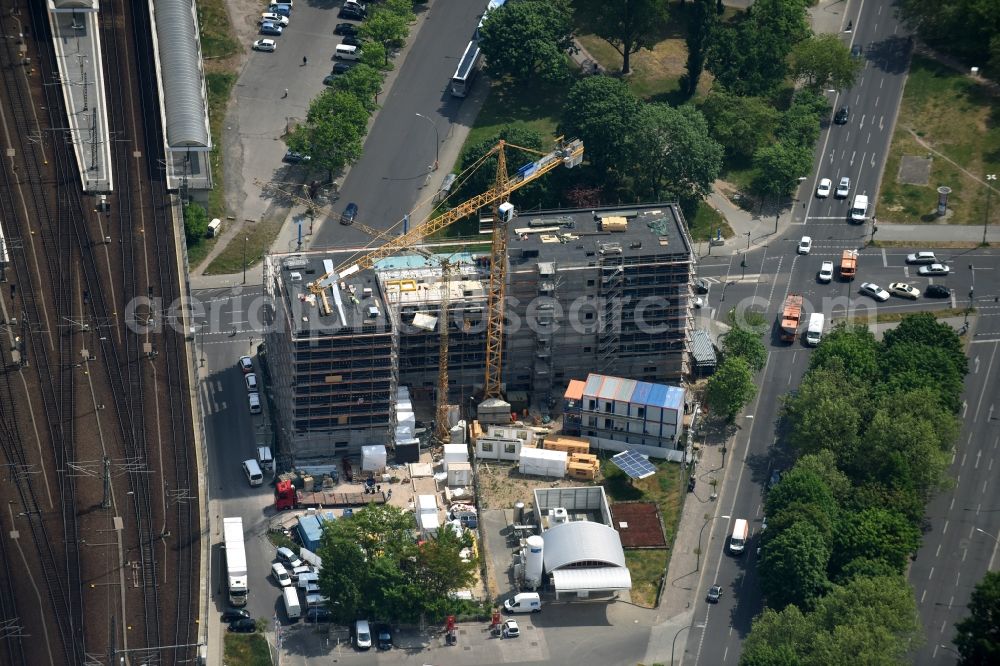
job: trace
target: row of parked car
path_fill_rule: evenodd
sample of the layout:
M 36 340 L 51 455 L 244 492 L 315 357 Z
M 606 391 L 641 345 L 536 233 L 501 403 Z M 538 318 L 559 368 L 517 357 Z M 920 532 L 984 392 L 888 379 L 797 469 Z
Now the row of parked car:
M 293 6 L 293 2 L 272 3 L 258 20 L 260 34 L 270 36 L 281 36 L 289 25 Z M 268 52 L 275 52 L 277 44 L 274 39 L 264 38 L 255 41 L 252 46 L 253 50 Z

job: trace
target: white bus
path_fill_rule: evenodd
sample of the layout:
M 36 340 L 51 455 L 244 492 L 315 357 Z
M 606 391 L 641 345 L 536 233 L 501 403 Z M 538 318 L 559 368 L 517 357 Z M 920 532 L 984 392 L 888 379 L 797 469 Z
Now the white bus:
M 480 49 L 476 41 L 470 41 L 451 80 L 451 95 L 457 97 L 463 98 L 467 96 L 473 82 L 478 72 L 481 55 Z
M 507 0 L 490 0 L 476 29 L 475 39 L 479 40 L 479 31 L 490 12 L 504 5 Z

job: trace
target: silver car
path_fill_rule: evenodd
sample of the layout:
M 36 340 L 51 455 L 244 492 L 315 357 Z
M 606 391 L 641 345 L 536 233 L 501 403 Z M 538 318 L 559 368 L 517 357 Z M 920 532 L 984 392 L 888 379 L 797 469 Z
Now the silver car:
M 859 290 L 861 294 L 869 296 L 878 301 L 882 302 L 887 301 L 890 297 L 889 293 L 876 284 L 874 283 L 866 282 L 861 285 Z
M 851 182 L 849 177 L 842 177 L 836 189 L 835 194 L 835 198 L 844 198 L 848 197 L 850 190 Z
M 928 265 L 920 266 L 917 273 L 922 276 L 933 276 L 948 275 L 950 272 L 950 267 L 939 263 L 936 263 Z

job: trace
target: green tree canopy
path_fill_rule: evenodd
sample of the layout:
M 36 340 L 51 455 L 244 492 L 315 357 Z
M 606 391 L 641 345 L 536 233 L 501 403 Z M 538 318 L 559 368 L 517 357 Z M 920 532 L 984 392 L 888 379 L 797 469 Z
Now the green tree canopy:
M 332 174 L 360 157 L 363 139 L 367 126 L 368 112 L 361 100 L 350 93 L 334 89 L 326 89 L 310 105 L 305 122 L 297 126 L 285 140 L 290 149 L 310 155 L 313 164 L 326 169 Z
M 368 111 L 374 111 L 377 107 L 376 98 L 382 87 L 383 81 L 382 74 L 376 69 L 364 63 L 359 63 L 346 72 L 335 79 L 333 87 L 338 90 L 351 94 L 359 100 Z
M 734 356 L 742 358 L 754 372 L 760 371 L 764 366 L 767 360 L 767 350 L 762 341 L 761 335 L 749 329 L 735 324 L 725 335 L 722 339 L 722 351 L 727 356 Z
M 920 344 L 945 350 L 951 358 L 957 372 L 963 377 L 968 373 L 968 361 L 964 351 L 962 341 L 955 330 L 950 326 L 937 320 L 933 313 L 927 312 L 909 314 L 894 328 L 887 330 L 883 337 L 883 343 L 887 348 L 891 348 L 897 344 L 906 342 Z
M 407 18 L 387 8 L 378 7 L 371 14 L 360 26 L 359 31 L 361 37 L 381 46 L 382 50 L 381 56 L 384 64 L 388 64 L 388 53 L 391 45 L 404 41 L 408 33 L 408 23 Z M 369 48 L 368 44 L 362 50 Z
M 883 383 L 880 388 L 887 393 L 900 393 L 917 388 L 926 388 L 938 395 L 938 403 L 955 413 L 960 409 L 963 386 L 963 375 L 957 370 L 954 358 L 944 349 L 911 342 L 897 342 L 891 346 L 887 347 L 880 358 L 883 374 Z
M 837 325 L 824 337 L 823 342 L 813 353 L 810 362 L 810 368 L 836 367 L 841 368 L 850 376 L 857 380 L 852 385 L 872 385 L 880 376 L 878 360 L 880 346 L 873 333 L 865 326 L 850 326 L 842 323 Z
M 958 622 L 956 626 L 957 635 L 954 641 L 962 658 L 962 666 L 988 666 L 1000 663 L 1000 572 L 992 571 L 987 573 L 974 589 L 968 606 L 969 616 Z
M 642 103 L 621 79 L 603 76 L 592 76 L 579 80 L 569 91 L 559 132 L 568 139 L 579 138 L 584 142 L 585 156 L 598 172 L 614 171 L 618 177 L 635 169 L 635 162 L 628 142 L 622 138 L 630 137 L 637 122 Z
M 767 144 L 778 126 L 781 115 L 775 108 L 764 99 L 759 97 L 744 97 L 728 92 L 723 89 L 713 89 L 701 103 L 700 108 L 708 124 L 710 133 L 724 148 L 728 155 L 745 159 L 751 158 L 759 148 Z
M 829 449 L 823 449 L 815 453 L 801 456 L 796 462 L 794 468 L 795 472 L 802 472 L 814 475 L 820 479 L 830 491 L 834 499 L 839 503 L 844 502 L 852 492 L 851 480 L 838 468 L 836 457 L 833 451 Z
M 565 54 L 572 45 L 573 22 L 571 10 L 567 0 L 522 0 L 514 3 L 508 3 L 490 12 L 479 32 L 479 42 L 486 63 L 485 67 L 490 76 L 496 78 L 510 77 L 515 85 L 523 85 L 534 79 L 552 82 L 562 80 L 567 75 Z
M 188 244 L 194 245 L 202 241 L 207 234 L 209 221 L 207 211 L 199 204 L 195 202 L 189 202 L 184 208 L 184 220 L 185 236 Z
M 663 195 L 687 203 L 698 201 L 708 194 L 722 167 L 722 147 L 709 136 L 707 125 L 701 113 L 691 105 L 674 108 L 662 103 L 642 104 L 632 136 L 635 165 L 633 175 L 639 190 L 650 194 L 657 200 L 663 200 Z
M 695 0 L 689 7 L 685 2 L 684 6 L 687 10 L 687 29 L 685 39 L 687 49 L 686 72 L 681 82 L 683 89 L 690 98 L 695 94 L 705 63 L 706 56 L 712 35 L 718 30 L 718 13 L 713 6 L 713 0 Z
M 467 148 L 461 159 L 461 168 L 463 172 L 482 159 L 479 167 L 458 183 L 453 189 L 454 194 L 449 197 L 449 201 L 459 202 L 485 192 L 495 184 L 498 160 L 495 154 L 483 160 L 483 156 L 493 149 L 501 139 L 509 143 L 505 149 L 508 172 L 512 171 L 521 165 L 535 160 L 537 155 L 515 148 L 519 146 L 544 153 L 548 147 L 542 135 L 537 131 L 524 125 L 504 125 L 494 134 L 474 145 Z M 511 199 L 516 202 L 519 208 L 532 208 L 545 199 L 548 190 L 545 178 L 540 178 L 512 193 Z
M 793 603 L 801 608 L 811 608 L 814 602 L 827 591 L 829 585 L 826 572 L 830 551 L 817 528 L 808 522 L 798 521 L 764 544 L 761 560 L 761 587 L 771 608 L 781 609 Z
M 860 447 L 860 434 L 864 420 L 863 404 L 867 392 L 858 381 L 841 370 L 835 367 L 812 370 L 803 378 L 798 391 L 785 397 L 782 413 L 788 427 L 788 442 L 801 453 L 816 453 L 823 450 L 832 450 L 839 459 L 851 456 Z
M 808 88 L 816 92 L 829 88 L 839 90 L 851 87 L 863 67 L 863 61 L 852 57 L 849 48 L 844 44 L 839 35 L 828 33 L 808 38 L 795 45 L 790 53 L 791 73 L 794 78 L 805 83 Z
M 951 0 L 944 2 L 937 0 L 903 0 L 899 3 L 900 15 L 911 29 L 915 29 L 923 40 L 961 58 L 970 66 L 988 66 L 995 71 L 1000 71 L 1000 15 L 995 0 Z
M 577 9 L 577 15 L 593 33 L 611 45 L 623 58 L 622 74 L 631 73 L 630 56 L 642 49 L 650 49 L 656 42 L 666 24 L 668 16 L 667 4 L 661 0 L 620 0 L 616 2 L 608 2 L 601 0 L 577 0 L 575 4 Z
M 813 147 L 790 142 L 777 141 L 758 148 L 752 159 L 757 172 L 753 182 L 754 191 L 775 196 L 786 196 L 799 184 L 801 176 L 808 175 L 811 168 Z
M 718 366 L 715 372 L 709 379 L 706 386 L 706 401 L 710 410 L 727 421 L 732 422 L 745 405 L 753 399 L 757 391 L 757 387 L 753 380 L 753 374 L 750 367 L 744 359 L 737 357 L 727 357 Z
M 778 140 L 786 144 L 812 148 L 818 138 L 820 130 L 820 117 L 828 112 L 829 106 L 826 100 L 817 94 L 807 90 L 803 90 L 796 93 L 790 107 L 783 115 L 783 120 L 776 133 Z
M 439 620 L 456 605 L 449 593 L 469 585 L 473 578 L 476 562 L 462 562 L 459 553 L 470 544 L 467 539 L 459 539 L 452 531 L 443 529 L 437 535 L 418 545 L 413 535 L 415 526 L 412 514 L 390 505 L 370 505 L 350 517 L 325 523 L 319 555 L 331 565 L 323 568 L 320 575 L 320 589 L 330 599 L 329 608 L 338 623 L 347 624 L 364 616 L 391 622 L 415 622 L 423 616 Z
M 830 564 L 831 571 L 836 574 L 854 560 L 859 559 L 886 562 L 896 574 L 902 574 L 911 554 L 917 551 L 920 543 L 920 530 L 903 515 L 890 509 L 870 508 L 859 512 L 843 512 L 834 536 L 834 541 Z
M 797 466 L 784 475 L 781 482 L 769 491 L 766 498 L 766 509 L 770 524 L 777 528 L 772 531 L 777 533 L 801 519 L 810 522 L 818 531 L 826 548 L 832 547 L 832 536 L 838 520 L 839 507 L 831 491 L 820 476 Z

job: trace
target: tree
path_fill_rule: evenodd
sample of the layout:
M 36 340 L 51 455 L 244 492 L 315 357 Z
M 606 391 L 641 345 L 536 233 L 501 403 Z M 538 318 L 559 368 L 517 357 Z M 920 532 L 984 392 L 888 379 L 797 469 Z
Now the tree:
M 739 95 L 768 95 L 781 84 L 787 73 L 786 57 L 794 45 L 808 37 L 810 32 L 806 16 L 804 0 L 757 0 L 741 20 L 732 24 L 720 24 L 712 37 L 706 60 L 707 67 L 727 90 Z
M 669 198 L 689 203 L 700 200 L 708 194 L 722 167 L 722 147 L 709 136 L 707 125 L 701 113 L 689 104 L 674 109 L 666 104 L 644 104 L 639 111 L 636 125 L 632 133 L 635 159 L 634 177 L 639 190 L 650 193 L 656 200 L 663 200 L 662 193 L 667 192 Z
M 631 73 L 630 64 L 630 55 L 642 49 L 650 49 L 654 45 L 668 18 L 667 4 L 661 0 L 620 0 L 616 2 L 607 2 L 603 0 L 577 0 L 578 13 L 597 36 L 609 43 L 623 57 L 622 74 L 627 75 Z
M 853 561 L 858 559 L 886 562 L 896 574 L 902 574 L 911 554 L 917 551 L 920 543 L 920 530 L 901 514 L 886 508 L 873 508 L 858 512 L 848 511 L 843 513 L 834 535 L 834 542 L 830 562 L 831 573 L 837 573 Z
M 886 331 L 883 337 L 883 344 L 888 348 L 903 342 L 917 343 L 945 350 L 952 360 L 956 370 L 963 378 L 968 371 L 968 360 L 964 352 L 962 342 L 956 331 L 950 326 L 937 320 L 931 312 L 922 312 L 908 315 L 897 326 Z
M 838 503 L 844 502 L 849 496 L 853 490 L 851 483 L 845 474 L 837 468 L 837 463 L 835 453 L 827 448 L 814 453 L 801 456 L 796 462 L 794 468 L 796 472 L 810 473 L 821 479 L 830 490 L 833 497 Z
M 509 3 L 489 12 L 479 32 L 479 43 L 486 63 L 485 68 L 489 75 L 496 78 L 510 77 L 515 85 L 524 85 L 534 79 L 550 82 L 562 80 L 566 75 L 565 52 L 572 47 L 572 14 L 567 0 L 524 0 L 516 3 Z
M 864 401 L 866 392 L 860 384 L 840 369 L 835 368 L 810 370 L 801 382 L 798 391 L 785 397 L 782 414 L 787 426 L 789 443 L 801 453 L 817 453 L 824 450 L 833 451 L 839 460 L 850 459 L 860 445 L 860 434 L 864 420 L 860 407 Z
M 712 0 L 695 0 L 690 7 L 688 13 L 686 41 L 687 50 L 686 73 L 683 78 L 682 86 L 689 98 L 695 94 L 703 70 L 711 36 L 717 29 L 718 21 L 718 14 L 712 6 Z
M 328 170 L 332 179 L 333 173 L 359 158 L 361 154 L 363 138 L 367 127 L 368 113 L 362 102 L 352 94 L 341 90 L 327 89 L 311 102 L 305 122 L 297 126 L 285 140 L 291 150 L 312 155 L 312 163 Z
M 940 404 L 955 413 L 961 408 L 961 395 L 963 388 L 963 375 L 956 368 L 955 360 L 945 349 L 908 342 L 897 342 L 886 348 L 880 359 L 883 372 L 882 390 L 889 392 L 900 392 L 910 389 L 926 387 L 937 393 Z
M 723 89 L 713 89 L 701 104 L 700 108 L 708 124 L 711 136 L 722 145 L 730 156 L 748 159 L 762 146 L 766 144 L 779 124 L 781 114 L 771 105 L 760 97 L 744 97 L 728 92 Z
M 384 63 L 388 65 L 388 55 L 390 46 L 405 39 L 408 33 L 407 19 L 386 8 L 377 8 L 368 19 L 361 24 L 359 32 L 362 37 L 380 45 L 383 50 L 382 56 Z M 362 51 L 370 46 L 366 44 Z
M 189 245 L 194 245 L 202 241 L 207 234 L 209 221 L 207 211 L 198 203 L 191 201 L 184 208 L 184 222 L 185 236 Z
M 816 527 L 805 521 L 798 521 L 767 542 L 763 548 L 761 559 L 761 585 L 769 607 L 780 609 L 793 603 L 801 608 L 810 608 L 816 600 L 826 592 L 829 586 L 826 571 L 829 555 L 829 550 Z
M 923 40 L 961 58 L 969 65 L 984 65 L 989 59 L 991 67 L 997 68 L 1000 64 L 1000 18 L 995 2 L 979 0 L 952 0 L 943 3 L 938 0 L 903 0 L 899 5 L 900 16 L 909 27 L 917 31 Z
M 583 141 L 587 158 L 599 173 L 608 179 L 610 171 L 619 176 L 634 169 L 635 162 L 627 142 L 621 139 L 630 136 L 636 124 L 642 104 L 622 80 L 603 76 L 582 78 L 569 91 L 559 132 L 569 138 L 578 138 Z
M 795 666 L 804 662 L 802 657 L 816 641 L 816 632 L 810 617 L 793 604 L 779 611 L 769 607 L 754 619 L 751 631 L 744 642 L 739 661 L 740 666 Z
M 494 134 L 477 144 L 466 149 L 461 162 L 461 171 L 464 172 L 482 159 L 501 139 L 512 145 L 505 146 L 508 168 L 536 160 L 536 155 L 520 150 L 513 146 L 519 146 L 541 152 L 545 150 L 545 141 L 540 133 L 524 125 L 505 125 Z M 482 161 L 478 168 L 453 188 L 455 195 L 448 200 L 461 201 L 482 193 L 492 187 L 495 181 L 498 161 L 496 156 L 492 156 Z M 512 194 L 512 199 L 518 202 L 518 208 L 531 208 L 544 199 L 547 193 L 546 179 L 536 179 L 535 181 L 521 188 Z
M 374 111 L 377 107 L 376 98 L 382 87 L 383 81 L 382 74 L 376 69 L 364 63 L 359 63 L 346 72 L 335 79 L 333 88 L 350 94 L 357 98 L 368 111 Z
M 759 148 L 754 155 L 753 161 L 757 172 L 753 185 L 756 191 L 778 197 L 787 196 L 797 185 L 801 176 L 810 172 L 812 160 L 812 146 L 804 146 L 789 142 L 775 142 Z
M 992 571 L 987 573 L 973 591 L 968 606 L 970 614 L 956 624 L 957 637 L 953 640 L 962 658 L 962 666 L 984 666 L 1000 663 L 1000 572 Z
M 736 325 L 731 328 L 722 339 L 722 351 L 727 356 L 734 356 L 742 358 L 754 372 L 760 371 L 764 366 L 767 360 L 767 352 L 760 335 L 746 328 Z
M 880 352 L 880 346 L 873 333 L 865 326 L 849 326 L 845 324 L 837 324 L 824 338 L 823 343 L 814 351 L 810 361 L 810 368 L 840 368 L 849 376 L 858 380 L 857 384 L 868 386 L 874 384 L 880 375 L 878 359 Z
M 769 539 L 798 522 L 807 522 L 815 527 L 826 549 L 832 548 L 833 536 L 839 517 L 840 508 L 830 489 L 819 475 L 797 466 L 785 474 L 781 482 L 769 491 L 766 498 L 766 511 L 769 518 L 769 528 L 766 532 Z
M 325 523 L 319 556 L 332 565 L 323 568 L 320 575 L 320 588 L 330 600 L 329 607 L 338 623 L 347 624 L 359 617 L 372 616 L 391 622 L 414 622 L 425 616 L 438 621 L 455 605 L 449 594 L 470 584 L 476 565 L 475 561 L 461 562 L 460 551 L 471 544 L 467 538 L 460 538 L 448 528 L 419 545 L 411 538 L 414 526 L 412 514 L 390 505 L 370 505 L 350 517 Z
M 841 40 L 840 36 L 835 34 L 823 34 L 805 39 L 794 46 L 790 54 L 791 72 L 795 79 L 804 82 L 807 87 L 816 92 L 829 88 L 839 90 L 851 87 L 863 67 L 863 60 L 852 57 L 849 49 Z
M 414 0 L 386 0 L 384 5 L 386 10 L 395 14 L 401 18 L 407 23 L 409 23 L 415 20 L 415 15 L 413 10 Z
M 782 121 L 776 132 L 776 137 L 785 144 L 804 147 L 812 149 L 819 135 L 820 127 L 820 117 L 828 112 L 829 106 L 826 100 L 817 94 L 807 90 L 802 90 L 797 92 L 790 107 L 783 115 Z
M 736 416 L 751 399 L 756 395 L 757 387 L 753 380 L 753 373 L 746 361 L 738 357 L 726 357 L 718 366 L 714 374 L 709 378 L 706 388 L 706 400 L 710 410 L 732 424 Z

